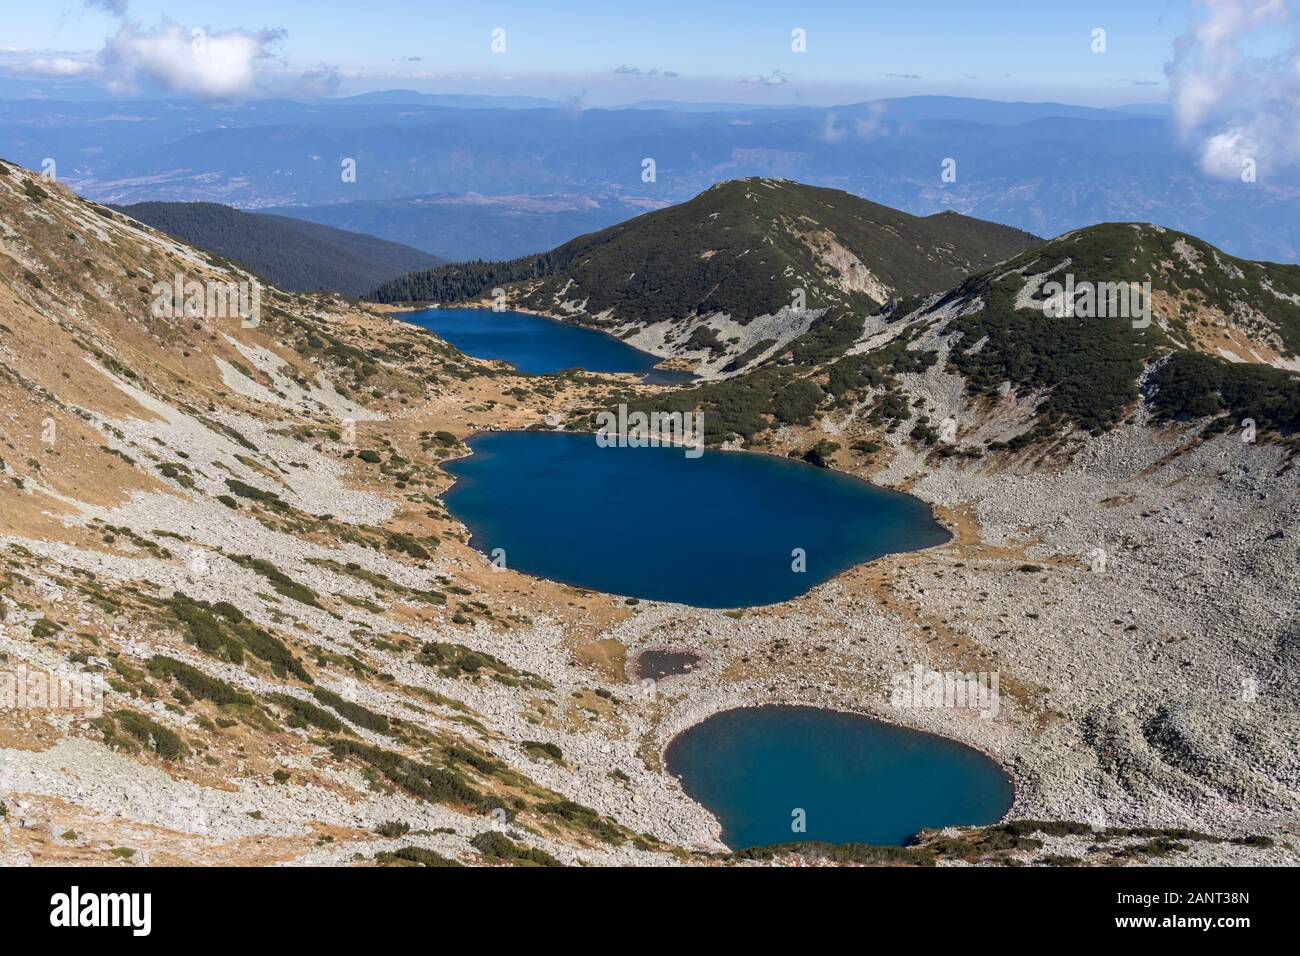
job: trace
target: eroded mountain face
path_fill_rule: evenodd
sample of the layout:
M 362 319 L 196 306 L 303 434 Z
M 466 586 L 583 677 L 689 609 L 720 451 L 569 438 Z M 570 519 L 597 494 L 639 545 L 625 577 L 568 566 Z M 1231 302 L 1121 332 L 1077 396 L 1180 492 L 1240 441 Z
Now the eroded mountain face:
M 654 399 L 676 410 L 706 409 L 706 435 L 712 443 L 761 448 L 775 429 L 808 427 L 847 417 L 890 434 L 910 425 L 907 434 L 940 457 L 1052 446 L 1075 447 L 1082 436 L 1103 434 L 1125 421 L 1185 422 L 1207 418 L 1214 433 L 1250 426 L 1286 437 L 1291 447 L 1300 424 L 1300 381 L 1294 344 L 1300 323 L 1297 269 L 1233 259 L 1197 240 L 1149 225 L 1108 224 L 1072 233 L 976 274 L 944 293 L 893 301 L 866 314 L 841 307 L 788 315 L 776 332 L 767 318 L 739 328 L 738 356 L 703 366 L 706 383 L 695 390 Z M 917 412 L 919 384 L 936 377 L 963 392 L 962 407 L 943 432 L 941 420 Z M 978 447 L 956 442 L 959 431 L 985 434 Z
M 457 454 L 478 413 L 498 427 L 526 425 L 585 387 L 576 381 L 525 381 L 464 358 L 438 340 L 376 314 L 351 311 L 331 298 L 288 295 L 267 286 L 243 295 L 254 278 L 12 166 L 0 178 L 4 248 L 0 302 L 5 634 L 7 661 L 102 675 L 109 685 L 101 714 L 84 719 L 3 717 L 5 743 L 32 755 L 31 765 L 11 758 L 0 763 L 10 818 L 56 818 L 80 840 L 19 842 L 19 852 L 85 859 L 102 828 L 81 815 L 111 805 L 133 822 L 112 838 L 165 860 L 196 862 L 214 848 L 226 860 L 285 860 L 428 803 L 427 820 L 472 815 L 484 830 L 500 816 L 581 844 L 630 848 L 637 835 L 507 766 L 490 744 L 501 733 L 478 708 L 421 680 L 425 672 L 450 689 L 467 680 L 499 687 L 543 722 L 563 724 L 589 694 L 593 713 L 615 708 L 588 688 L 566 687 L 454 638 L 481 625 L 494 632 L 533 625 L 502 593 L 488 604 L 477 581 L 489 575 L 440 506 L 438 460 Z M 515 582 L 535 612 L 548 604 L 552 639 L 581 641 L 580 631 L 627 615 L 610 598 L 591 602 L 540 583 Z M 208 295 L 229 285 L 234 305 L 213 316 Z M 81 797 L 88 805 L 57 811 L 45 801 Z M 37 752 L 67 764 L 63 775 L 43 767 Z M 360 816 L 343 808 L 357 799 L 373 808 Z M 131 841 L 135 823 L 160 834 Z M 45 792 L 35 802 L 15 795 L 33 789 Z
M 626 222 L 589 238 L 588 248 L 563 271 L 528 292 L 525 302 L 562 309 L 583 320 L 615 326 L 725 314 L 740 324 L 790 305 L 800 292 L 807 308 L 882 305 L 890 299 L 947 289 L 974 271 L 1038 244 L 1036 238 L 1017 230 L 953 214 L 919 218 L 834 190 L 820 189 L 783 180 L 753 179 L 720 183 L 691 201 Z
M 1130 413 L 1142 390 L 1156 418 L 1167 421 L 1219 415 L 1214 427 L 1228 428 L 1246 418 L 1290 436 L 1300 425 L 1300 400 L 1295 372 L 1300 371 L 1300 268 L 1237 260 L 1197 239 L 1147 224 L 1106 224 L 1070 233 L 970 279 L 902 320 L 949 339 L 948 367 L 964 376 L 970 394 L 992 402 L 1009 393 L 1035 397 L 1036 427 L 1016 437 L 1020 445 L 1056 438 L 1076 427 L 1097 433 L 1114 427 Z
M 567 374 L 537 379 L 467 358 L 426 332 L 330 297 L 288 294 L 7 163 L 0 170 L 0 668 L 104 677 L 102 710 L 0 709 L 0 857 L 6 862 L 742 863 L 723 852 L 716 822 L 662 768 L 670 735 L 723 707 L 787 701 L 868 712 L 975 744 L 1014 770 L 1017 820 L 1055 820 L 926 837 L 916 852 L 842 851 L 843 860 L 1138 860 L 1172 853 L 1193 862 L 1296 862 L 1282 823 L 1300 804 L 1292 681 L 1297 503 L 1287 372 L 1269 372 L 1257 442 L 1243 442 L 1235 404 L 1260 400 L 1216 359 L 1202 371 L 1178 364 L 1182 414 L 1161 423 L 1160 391 L 1145 387 L 1178 354 L 1207 356 L 1204 337 L 1160 310 L 1140 341 L 1117 328 L 1090 357 L 1137 345 L 1135 389 L 1098 428 L 1051 397 L 1087 387 L 1064 366 L 1022 359 L 988 316 L 1046 320 L 1038 306 L 1016 307 L 1029 278 L 1060 263 L 1059 240 L 946 292 L 881 310 L 866 277 L 815 224 L 794 225 L 827 297 L 816 319 L 715 383 L 673 393 L 615 376 Z M 714 437 L 786 456 L 816 450 L 823 463 L 919 494 L 956 533 L 949 545 L 872 561 L 784 605 L 729 612 L 619 599 L 491 568 L 440 502 L 449 480 L 439 467 L 476 429 L 572 426 L 616 400 L 703 408 Z M 937 670 L 999 670 L 1004 698 L 996 721 L 958 710 L 895 710 L 881 684 L 918 664 Z M 1295 295 L 1285 273 L 1270 271 L 1212 304 L 1237 317 L 1239 300 L 1264 316 L 1230 327 L 1285 363 L 1289 322 L 1262 297 Z M 1161 294 L 1194 301 L 1185 258 L 1161 234 L 1126 227 L 1150 257 Z M 653 647 L 692 652 L 701 662 L 649 692 L 628 679 L 628 660 Z M 1253 271 L 1186 240 L 1205 269 Z M 989 263 L 928 250 L 964 275 Z M 901 279 L 854 256 L 895 292 Z M 1016 442 L 1047 420 L 1055 430 Z
M 701 404 L 711 412 L 710 440 L 748 443 L 773 425 L 802 425 L 870 399 L 872 421 L 896 428 L 911 416 L 902 375 L 922 373 L 943 354 L 944 367 L 962 376 L 971 399 L 993 405 L 1007 395 L 1032 399 L 1032 421 L 1004 439 L 1018 448 L 1063 436 L 1076 428 L 1098 433 L 1122 420 L 1145 389 L 1156 417 L 1173 421 L 1219 413 L 1219 428 L 1246 418 L 1290 434 L 1300 422 L 1293 375 L 1300 367 L 1300 267 L 1238 260 L 1192 236 L 1138 223 L 1102 224 L 1043 243 L 1024 233 L 950 213 L 919 219 L 836 191 L 753 178 L 721 184 L 688 202 L 573 241 L 542 256 L 508 263 L 456 265 L 414 274 L 380 289 L 381 298 L 470 299 L 497 289 L 494 301 L 603 329 L 718 384 L 668 402 L 676 410 Z M 933 440 L 935 430 L 920 422 L 920 438 Z
M 845 310 L 868 314 L 894 299 L 947 290 L 972 273 L 1039 244 L 1041 240 L 1018 230 L 952 213 L 919 218 L 841 192 L 781 180 L 757 178 L 724 182 L 685 202 L 579 238 L 543 255 L 504 263 L 455 265 L 417 273 L 377 289 L 378 301 L 474 299 L 500 286 L 510 304 L 608 331 L 653 354 L 687 359 L 709 377 L 733 372 L 802 335 L 817 318 Z

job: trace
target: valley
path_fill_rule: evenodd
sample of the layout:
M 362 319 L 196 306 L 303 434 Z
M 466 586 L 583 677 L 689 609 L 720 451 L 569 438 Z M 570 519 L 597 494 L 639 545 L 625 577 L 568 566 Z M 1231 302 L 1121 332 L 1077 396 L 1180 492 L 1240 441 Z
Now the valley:
M 0 528 L 3 661 L 105 676 L 102 716 L 0 714 L 4 862 L 740 865 L 811 858 L 822 862 L 1295 864 L 1300 785 L 1297 757 L 1297 471 L 1294 268 L 1251 264 L 1155 226 L 1097 226 L 1049 241 L 960 217 L 913 217 L 777 180 L 725 184 L 688 203 L 523 261 L 417 272 L 380 306 L 266 286 L 258 323 L 152 316 L 152 284 L 178 273 L 208 281 L 252 281 L 251 275 L 7 162 L 0 177 Z M 474 443 L 528 430 L 591 432 L 597 414 L 617 406 L 703 410 L 709 456 L 813 458 L 839 475 L 782 460 L 819 480 L 860 478 L 923 502 L 947 531 L 926 546 L 858 557 L 776 603 L 712 608 L 561 584 L 490 562 L 451 503 L 453 473 L 474 467 Z M 664 764 L 670 742 L 715 714 L 763 705 L 810 707 L 868 717 L 974 747 L 1015 782 L 1009 812 L 922 834 L 912 846 L 817 846 L 737 847 Z M 669 388 L 625 374 L 570 370 L 536 377 L 468 354 L 391 314 L 392 302 L 476 302 L 500 284 L 514 308 L 548 313 L 692 366 L 702 383 Z M 1157 293 L 1152 325 L 1063 319 L 1046 331 L 1035 294 L 1064 264 L 1100 282 L 1129 260 Z M 919 667 L 928 674 L 998 673 L 998 713 L 897 698 L 894 678 Z M 690 524 L 690 507 L 664 487 L 627 496 L 628 521 Z M 642 684 L 629 662 L 656 649 L 695 656 L 691 669 Z M 753 533 L 722 521 L 699 547 Z

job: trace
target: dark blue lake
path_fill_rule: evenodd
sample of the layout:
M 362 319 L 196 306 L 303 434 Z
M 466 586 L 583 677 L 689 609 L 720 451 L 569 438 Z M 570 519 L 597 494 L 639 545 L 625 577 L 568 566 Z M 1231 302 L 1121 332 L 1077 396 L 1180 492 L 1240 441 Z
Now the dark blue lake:
M 681 778 L 684 791 L 720 819 L 725 844 L 734 849 L 802 841 L 900 845 L 923 828 L 951 825 L 987 825 L 998 821 L 1012 805 L 1015 788 L 1006 773 L 984 754 L 957 742 L 855 715 L 808 707 L 770 706 L 721 712 L 675 737 L 664 754 L 668 771 Z M 793 810 L 805 810 L 806 833 L 792 831 Z
M 449 510 L 472 531 L 472 545 L 487 554 L 500 547 L 511 569 L 613 594 L 671 601 L 702 607 L 758 606 L 791 599 L 854 565 L 888 554 L 938 545 L 950 538 L 922 501 L 845 475 L 797 461 L 750 453 L 707 451 L 700 458 L 688 459 L 681 448 L 599 447 L 593 435 L 549 432 L 503 432 L 475 435 L 468 442 L 472 455 L 443 465 L 458 480 L 443 497 Z M 802 549 L 807 570 L 794 571 L 795 549 Z
M 691 373 L 654 369 L 659 357 L 641 351 L 605 333 L 544 317 L 511 311 L 495 312 L 488 309 L 440 308 L 400 314 L 402 319 L 434 332 L 466 354 L 477 358 L 506 361 L 523 373 L 543 375 L 574 368 L 597 372 L 634 373 L 653 383 L 674 384 L 693 380 Z

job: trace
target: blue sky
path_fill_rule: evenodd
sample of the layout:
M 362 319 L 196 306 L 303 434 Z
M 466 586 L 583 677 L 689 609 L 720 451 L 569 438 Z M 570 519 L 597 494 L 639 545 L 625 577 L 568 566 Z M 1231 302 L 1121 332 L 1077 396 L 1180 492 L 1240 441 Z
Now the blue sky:
M 259 70 L 290 75 L 324 67 L 337 70 L 342 93 L 401 86 L 435 92 L 507 93 L 580 98 L 589 105 L 656 99 L 827 104 L 894 95 L 933 93 L 1104 105 L 1165 100 L 1167 89 L 1164 68 L 1189 21 L 1191 0 L 1090 0 L 1089 4 L 1018 0 L 909 0 L 905 2 L 648 1 L 643 3 L 584 0 L 480 3 L 401 0 L 56 0 L 52 3 L 14 5 L 7 13 L 3 39 L 6 70 L 70 73 L 98 57 L 108 38 L 128 27 L 136 38 L 157 30 L 164 17 L 188 31 L 199 26 L 213 33 L 283 31 L 283 36 L 262 35 L 274 57 L 262 60 Z M 489 34 L 495 27 L 505 29 L 506 52 L 492 53 Z M 792 29 L 806 30 L 807 53 L 791 51 Z M 1106 52 L 1092 51 L 1094 28 L 1106 30 Z M 115 5 L 126 8 L 124 18 L 106 11 Z

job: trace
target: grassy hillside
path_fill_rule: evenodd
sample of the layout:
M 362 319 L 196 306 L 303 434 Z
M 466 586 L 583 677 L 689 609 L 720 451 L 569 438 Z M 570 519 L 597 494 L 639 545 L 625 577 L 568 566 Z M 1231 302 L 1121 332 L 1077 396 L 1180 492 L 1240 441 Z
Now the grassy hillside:
M 945 372 L 963 376 L 968 403 L 991 409 L 1008 396 L 1028 407 L 1029 423 L 1003 443 L 1015 448 L 1054 439 L 1074 428 L 1100 435 L 1128 417 L 1145 389 L 1155 416 L 1168 419 L 1213 415 L 1254 418 L 1260 426 L 1290 435 L 1299 428 L 1300 267 L 1239 260 L 1192 236 L 1144 223 L 1110 223 L 1078 230 L 1046 243 L 1014 230 L 950 213 L 919 219 L 843 193 L 776 180 L 752 179 L 720 184 L 688 202 L 575 240 L 546 254 L 508 262 L 457 264 L 404 277 L 376 291 L 381 301 L 474 299 L 501 285 L 513 304 L 606 329 L 658 354 L 686 356 L 709 381 L 693 390 L 654 398 L 660 407 L 684 411 L 703 407 L 710 441 L 754 440 L 773 427 L 808 425 L 825 415 L 856 406 L 871 424 L 935 445 L 934 425 L 914 408 L 917 383 L 906 376 Z M 1044 284 L 1068 277 L 1080 288 L 1108 283 L 1150 289 L 1150 322 L 1134 322 L 1131 316 L 1047 315 Z M 788 310 L 797 290 L 804 290 L 804 310 Z
M 115 208 L 186 243 L 210 251 L 241 264 L 281 288 L 301 292 L 336 292 L 358 297 L 387 279 L 441 263 L 436 257 L 416 249 L 370 236 L 296 219 L 245 212 L 214 203 L 158 203 L 150 202 Z
M 1194 408 L 1234 410 L 1291 431 L 1297 426 L 1293 410 L 1264 396 L 1278 389 L 1294 390 L 1295 375 L 1267 363 L 1292 366 L 1300 336 L 1300 268 L 1238 260 L 1192 236 L 1144 224 L 1103 224 L 1066 235 L 993 271 L 969 279 L 921 316 L 958 313 L 945 327 L 961 336 L 950 353 L 949 366 L 966 377 L 971 394 L 993 398 L 1007 382 L 1020 394 L 1041 393 L 1039 436 L 1051 435 L 1068 422 L 1098 433 L 1120 421 L 1137 398 L 1143 370 L 1162 355 L 1174 351 L 1178 359 L 1161 365 L 1152 382 L 1157 389 L 1189 364 L 1183 353 L 1194 353 L 1204 387 L 1197 402 L 1165 399 L 1157 406 L 1173 416 Z M 1084 283 L 1151 283 L 1151 323 L 1146 328 L 1126 317 L 1047 316 L 1044 312 L 1044 283 L 1063 280 L 1068 273 L 1081 288 Z M 1208 392 L 1217 382 L 1225 389 L 1223 401 L 1210 402 Z M 1185 381 L 1176 391 L 1190 397 Z
M 19 666 L 101 674 L 102 712 L 50 724 L 51 712 L 16 722 L 0 707 L 6 774 L 16 747 L 72 746 L 77 777 L 110 760 L 124 785 L 141 796 L 131 812 L 143 823 L 172 800 L 157 784 L 169 774 L 192 781 L 193 813 L 215 821 L 229 792 L 295 787 L 294 814 L 319 820 L 311 793 L 353 808 L 382 801 L 368 820 L 349 815 L 345 862 L 386 858 L 500 864 L 507 853 L 536 857 L 499 840 L 484 850 L 452 830 L 499 806 L 556 854 L 652 845 L 573 797 L 534 782 L 522 740 L 502 756 L 483 745 L 496 720 L 468 705 L 486 687 L 513 712 L 538 702 L 557 714 L 585 693 L 606 708 L 585 668 L 543 677 L 509 648 L 489 648 L 478 625 L 528 627 L 520 605 L 481 586 L 500 587 L 437 498 L 444 480 L 437 463 L 461 450 L 466 403 L 530 411 L 501 427 L 537 422 L 576 385 L 524 379 L 470 360 L 427 332 L 333 296 L 263 289 L 259 323 L 214 313 L 177 319 L 154 313 L 152 281 L 178 273 L 197 284 L 242 282 L 242 271 L 12 164 L 0 162 L 0 523 L 0 672 Z M 73 845 L 99 811 L 65 804 L 57 830 L 82 860 L 213 862 L 214 842 L 195 842 L 190 827 L 139 827 L 119 816 L 120 832 Z M 266 803 L 232 815 L 277 836 L 276 861 L 301 858 L 346 841 L 285 823 Z M 553 599 L 565 629 L 603 612 L 575 593 Z M 268 858 L 231 829 L 218 852 L 233 862 L 266 863 Z M 437 820 L 440 856 L 415 831 Z M 570 754 L 571 737 L 546 734 L 543 746 Z M 10 858 L 9 820 L 1 820 L 0 862 Z M 15 806 L 8 792 L 0 795 L 0 818 Z M 401 835 L 410 845 L 363 845 Z
M 1225 430 L 1250 417 L 1263 430 L 1291 437 L 1300 431 L 1300 378 L 1294 348 L 1300 323 L 1300 269 L 1235 259 L 1196 238 L 1145 224 L 1105 224 L 1068 234 L 963 281 L 948 293 L 917 302 L 893 304 L 866 318 L 847 311 L 830 312 L 793 339 L 757 358 L 742 375 L 654 400 L 673 410 L 705 409 L 708 440 L 758 442 L 773 428 L 804 425 L 850 409 L 869 427 L 892 433 L 902 429 L 914 442 L 939 447 L 933 422 L 915 404 L 937 388 L 910 376 L 956 374 L 965 379 L 965 400 L 980 420 L 1012 400 L 1026 410 L 1029 421 L 1010 437 L 987 442 L 992 451 L 1050 442 L 1075 429 L 1099 435 L 1128 418 L 1144 395 L 1157 421 L 1214 418 L 1212 429 Z M 1046 282 L 1063 281 L 1068 273 L 1079 288 L 1102 283 L 1151 283 L 1150 323 L 1128 316 L 1053 315 L 1045 311 Z
M 740 324 L 791 305 L 801 288 L 806 309 L 838 308 L 873 309 L 888 299 L 944 290 L 971 273 L 1039 244 L 1036 238 L 1021 231 L 949 213 L 923 218 L 911 216 L 839 191 L 768 179 L 747 179 L 721 183 L 689 201 L 573 240 L 547 253 L 502 263 L 466 263 L 433 269 L 384 284 L 373 292 L 377 301 L 452 301 L 477 297 L 497 286 L 538 280 L 519 290 L 516 302 L 531 309 L 563 312 L 577 321 L 601 325 L 638 324 L 724 313 Z

